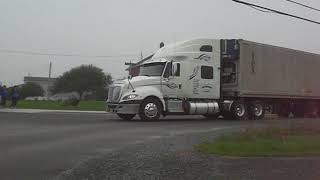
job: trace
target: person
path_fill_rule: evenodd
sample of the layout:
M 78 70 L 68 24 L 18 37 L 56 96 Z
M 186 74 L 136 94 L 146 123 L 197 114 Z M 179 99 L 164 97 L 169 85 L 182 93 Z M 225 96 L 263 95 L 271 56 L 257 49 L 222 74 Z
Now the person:
M 1 106 L 5 107 L 6 106 L 6 102 L 8 94 L 8 92 L 6 86 L 4 86 L 2 87 L 1 96 Z
M 11 93 L 11 98 L 12 102 L 11 106 L 12 108 L 16 108 L 18 102 L 19 96 L 18 90 L 16 86 L 14 86 Z

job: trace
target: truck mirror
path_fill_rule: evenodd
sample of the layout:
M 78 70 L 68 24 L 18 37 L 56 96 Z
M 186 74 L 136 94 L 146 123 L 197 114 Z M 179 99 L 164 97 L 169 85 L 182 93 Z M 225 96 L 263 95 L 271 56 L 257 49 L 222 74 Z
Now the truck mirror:
M 175 76 L 177 71 L 177 69 L 176 64 L 172 63 L 172 69 L 171 67 L 172 71 L 171 75 L 172 73 L 172 76 Z

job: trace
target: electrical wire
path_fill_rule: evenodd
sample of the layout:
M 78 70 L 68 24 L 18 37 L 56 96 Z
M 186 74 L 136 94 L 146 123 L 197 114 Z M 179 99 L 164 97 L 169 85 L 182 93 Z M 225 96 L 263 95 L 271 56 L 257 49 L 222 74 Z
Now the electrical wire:
M 317 24 L 319 24 L 320 26 L 320 22 L 309 19 L 302 17 L 301 17 L 287 13 L 272 9 L 268 8 L 258 5 L 242 1 L 238 0 L 231 0 L 237 3 L 243 4 L 250 7 L 253 7 L 269 11 L 275 13 L 285 16 L 287 16 L 302 20 Z
M 267 11 L 257 8 L 253 6 L 249 6 L 249 7 L 261 12 L 268 13 L 274 13 L 271 11 Z
M 319 11 L 320 13 L 320 9 L 312 7 L 308 5 L 303 4 L 299 2 L 291 0 L 284 0 L 298 5 L 314 10 L 317 11 Z
M 44 56 L 52 56 L 69 57 L 74 57 L 91 58 L 124 58 L 137 57 L 137 54 L 131 54 L 113 55 L 89 55 L 73 54 L 55 53 L 46 53 L 42 52 L 24 51 L 16 50 L 0 49 L 0 53 L 15 54 L 29 55 Z

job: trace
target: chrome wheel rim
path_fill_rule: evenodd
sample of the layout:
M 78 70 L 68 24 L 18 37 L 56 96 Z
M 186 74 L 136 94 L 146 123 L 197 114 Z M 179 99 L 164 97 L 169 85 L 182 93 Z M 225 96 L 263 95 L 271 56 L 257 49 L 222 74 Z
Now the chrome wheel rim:
M 240 117 L 244 116 L 245 112 L 245 108 L 243 104 L 239 104 L 236 108 L 236 114 L 239 118 Z
M 152 103 L 148 103 L 145 107 L 144 110 L 144 114 L 149 118 L 153 118 L 157 116 L 158 114 L 158 109 L 156 104 Z
M 254 107 L 254 115 L 257 117 L 261 116 L 263 113 L 263 108 L 261 104 L 256 104 Z

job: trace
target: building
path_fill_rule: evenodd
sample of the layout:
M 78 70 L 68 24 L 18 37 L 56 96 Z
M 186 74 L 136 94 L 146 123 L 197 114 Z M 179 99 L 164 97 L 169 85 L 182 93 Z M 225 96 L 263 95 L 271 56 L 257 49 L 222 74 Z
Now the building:
M 43 89 L 45 93 L 44 96 L 49 96 L 50 94 L 50 90 L 49 92 L 50 86 L 51 88 L 56 80 L 56 78 L 41 77 L 37 77 L 25 76 L 24 78 L 24 82 L 25 84 L 30 82 L 35 83 L 41 86 Z

